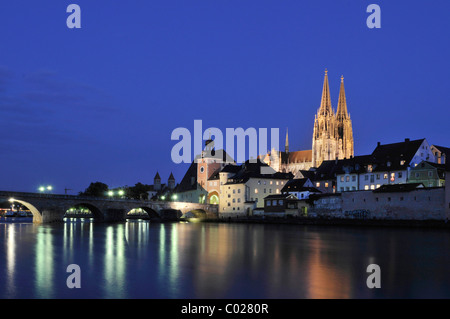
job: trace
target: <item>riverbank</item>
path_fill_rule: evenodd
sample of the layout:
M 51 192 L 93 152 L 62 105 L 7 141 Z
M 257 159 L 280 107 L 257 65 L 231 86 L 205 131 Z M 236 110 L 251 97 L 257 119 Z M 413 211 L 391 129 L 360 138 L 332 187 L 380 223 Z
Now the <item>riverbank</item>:
M 350 226 L 373 227 L 392 227 L 425 228 L 431 228 L 450 229 L 450 223 L 445 221 L 433 220 L 388 220 L 366 219 L 358 219 L 318 218 L 281 218 L 241 217 L 240 218 L 202 219 L 201 222 L 224 223 L 241 223 L 264 224 L 275 224 L 298 225 L 309 225 L 332 226 Z

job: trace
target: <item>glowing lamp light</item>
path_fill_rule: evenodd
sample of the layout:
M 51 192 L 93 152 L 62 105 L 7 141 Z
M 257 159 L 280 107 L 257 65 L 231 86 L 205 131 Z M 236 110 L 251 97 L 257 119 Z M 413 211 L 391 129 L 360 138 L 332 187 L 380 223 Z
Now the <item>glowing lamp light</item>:
M 47 186 L 47 190 L 52 190 L 53 189 L 52 186 Z
M 10 198 L 8 201 L 12 203 L 13 201 L 14 203 L 14 198 Z
M 42 192 L 45 191 L 45 187 L 43 186 L 39 187 L 38 190 Z
M 161 196 L 161 199 L 164 200 L 165 200 L 165 196 Z
M 108 191 L 108 196 L 113 196 L 114 194 L 114 192 L 112 191 Z
M 123 190 L 119 190 L 118 193 L 121 197 L 122 196 L 124 195 L 124 191 Z
M 177 199 L 177 195 L 176 194 L 172 196 L 172 199 L 176 200 Z

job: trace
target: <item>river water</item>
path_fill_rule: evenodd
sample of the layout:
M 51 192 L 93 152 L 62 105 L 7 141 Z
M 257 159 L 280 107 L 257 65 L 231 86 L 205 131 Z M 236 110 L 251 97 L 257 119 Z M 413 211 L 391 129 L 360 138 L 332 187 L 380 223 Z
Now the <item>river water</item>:
M 65 224 L 34 225 L 28 218 L 0 219 L 0 298 L 225 298 L 398 298 L 450 298 L 450 231 L 437 229 L 413 229 L 401 228 L 281 225 L 206 223 L 152 223 L 148 221 L 134 220 L 118 224 L 97 224 L 88 219 L 66 219 Z M 381 270 L 381 288 L 369 289 L 366 284 L 368 264 L 378 264 Z M 68 288 L 66 282 L 71 273 L 66 271 L 69 264 L 77 264 L 80 268 L 80 288 Z

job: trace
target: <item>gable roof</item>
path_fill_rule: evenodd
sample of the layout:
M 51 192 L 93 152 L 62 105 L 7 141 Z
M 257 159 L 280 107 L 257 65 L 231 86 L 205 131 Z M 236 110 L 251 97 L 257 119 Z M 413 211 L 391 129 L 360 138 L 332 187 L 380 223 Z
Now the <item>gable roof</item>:
M 246 183 L 250 178 L 273 179 L 293 179 L 293 173 L 283 173 L 274 171 L 270 166 L 258 159 L 255 161 L 247 161 L 241 165 L 239 170 L 233 175 L 229 177 L 227 184 L 237 184 Z M 260 173 L 264 170 L 262 169 L 266 169 L 272 172 L 268 174 Z
M 181 182 L 176 186 L 174 191 L 177 192 L 182 192 L 192 190 L 196 190 L 197 188 L 197 163 L 193 161 L 188 169 L 185 174 Z
M 281 154 L 281 162 L 284 164 L 299 163 L 308 162 L 312 162 L 312 150 L 300 150 L 302 151 L 286 152 L 280 152 Z
M 303 178 L 301 179 L 293 179 L 288 181 L 281 190 L 281 192 L 297 191 L 300 189 L 304 188 L 304 184 L 310 179 L 306 178 Z
M 422 139 L 410 141 L 409 139 L 405 139 L 405 141 L 403 142 L 381 145 L 380 143 L 375 149 L 372 154 L 373 159 L 375 164 L 374 171 L 398 170 L 402 170 L 406 169 L 424 141 L 426 139 Z M 400 163 L 404 161 L 403 165 Z

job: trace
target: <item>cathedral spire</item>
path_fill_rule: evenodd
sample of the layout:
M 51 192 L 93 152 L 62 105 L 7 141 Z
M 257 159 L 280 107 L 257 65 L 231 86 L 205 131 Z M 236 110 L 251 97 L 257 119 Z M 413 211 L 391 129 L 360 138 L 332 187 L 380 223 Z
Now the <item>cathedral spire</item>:
M 285 148 L 285 152 L 288 153 L 289 153 L 289 148 L 288 133 L 288 127 L 286 130 L 286 137 Z
M 348 117 L 347 106 L 345 93 L 344 84 L 344 78 L 345 77 L 341 76 L 341 80 L 339 96 L 337 110 L 337 118 L 338 120 L 347 119 Z
M 324 115 L 329 115 L 327 114 L 333 115 L 333 111 L 332 109 L 330 93 L 328 81 L 327 69 L 325 69 L 325 73 L 323 87 L 321 103 L 319 111 L 319 114 Z

